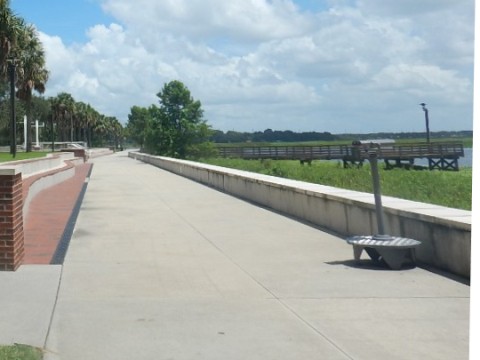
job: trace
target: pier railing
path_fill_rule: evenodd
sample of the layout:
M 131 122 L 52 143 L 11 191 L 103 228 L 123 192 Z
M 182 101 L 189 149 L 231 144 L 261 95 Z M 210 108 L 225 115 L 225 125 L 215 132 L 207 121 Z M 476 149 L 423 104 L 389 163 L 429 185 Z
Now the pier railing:
M 361 144 L 357 145 L 317 145 L 305 146 L 301 145 L 289 146 L 224 146 L 218 147 L 219 155 L 226 158 L 261 159 L 297 160 L 309 162 L 313 160 L 343 160 L 345 165 L 346 162 L 362 162 L 368 158 L 368 149 L 374 144 Z M 419 158 L 427 158 L 435 163 L 439 162 L 447 164 L 455 170 L 458 170 L 458 158 L 464 156 L 464 149 L 462 143 L 445 142 L 443 143 L 425 143 L 403 144 L 379 144 L 373 145 L 377 148 L 378 158 L 386 161 L 393 160 L 398 163 L 405 160 L 413 164 L 414 159 Z

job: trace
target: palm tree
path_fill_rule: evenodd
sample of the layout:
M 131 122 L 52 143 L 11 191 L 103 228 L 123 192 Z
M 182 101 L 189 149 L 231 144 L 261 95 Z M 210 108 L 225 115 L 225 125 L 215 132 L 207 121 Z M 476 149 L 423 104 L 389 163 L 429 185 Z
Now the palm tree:
M 90 148 L 92 145 L 92 133 L 93 129 L 96 125 L 99 117 L 100 115 L 93 107 L 88 104 L 87 115 L 87 143 Z
M 108 124 L 106 118 L 106 116 L 101 114 L 97 114 L 95 118 L 95 124 L 92 130 L 92 136 L 96 146 L 98 146 L 103 145 L 104 139 L 104 137 L 108 130 Z
M 16 45 L 18 37 L 25 25 L 23 19 L 15 15 L 10 8 L 10 4 L 9 0 L 0 0 L 0 82 L 6 80 L 10 62 L 13 65 L 15 60 L 11 58 L 11 54 Z M 11 123 L 11 145 L 11 153 L 15 156 L 16 151 L 15 147 L 16 141 L 16 122 L 14 94 L 13 84 L 11 84 L 11 116 L 12 114 Z M 11 68 L 14 72 L 15 67 Z
M 73 123 L 73 119 L 75 107 L 75 101 L 71 95 L 67 93 L 59 93 L 56 97 L 50 98 L 52 117 L 52 130 L 54 125 L 56 122 L 56 136 L 57 140 L 62 141 L 67 141 L 69 137 L 69 129 L 71 129 L 71 124 Z
M 107 126 L 107 131 L 106 136 L 109 143 L 109 145 L 114 146 L 115 149 L 118 148 L 120 142 L 123 134 L 123 128 L 117 118 L 113 117 L 108 117 L 106 118 Z
M 77 102 L 75 105 L 75 109 L 76 138 L 77 141 L 83 141 L 87 143 L 87 147 L 91 145 L 90 136 L 90 130 L 95 124 L 97 118 L 96 111 L 88 104 L 81 102 Z
M 62 111 L 61 102 L 58 97 L 53 97 L 49 98 L 49 100 L 51 108 L 51 133 L 52 149 L 52 153 L 54 150 L 54 143 L 58 135 L 58 126 Z M 55 123 L 57 124 L 56 131 L 55 130 Z
M 41 94 L 45 92 L 45 85 L 48 79 L 49 73 L 45 66 L 45 55 L 43 46 L 38 37 L 37 32 L 33 24 L 25 27 L 18 37 L 18 45 L 13 51 L 19 60 L 18 66 L 17 89 L 17 97 L 25 102 L 27 122 L 27 139 L 25 139 L 27 152 L 32 151 L 32 93 L 34 89 Z
M 77 141 L 85 138 L 82 134 L 84 135 L 85 130 L 87 122 L 87 104 L 86 104 L 82 102 L 76 102 L 75 107 L 76 111 L 75 113 L 76 133 L 75 137 Z
M 24 20 L 13 13 L 11 9 L 9 0 L 0 0 L 0 78 L 4 79 L 7 74 L 8 58 L 16 44 L 18 35 L 20 34 L 25 25 Z
M 65 141 L 69 140 L 69 129 L 71 134 L 72 126 L 75 107 L 75 101 L 71 95 L 63 92 L 57 95 L 52 104 L 52 110 L 55 115 L 55 119 L 57 123 L 58 135 L 60 137 L 60 141 Z

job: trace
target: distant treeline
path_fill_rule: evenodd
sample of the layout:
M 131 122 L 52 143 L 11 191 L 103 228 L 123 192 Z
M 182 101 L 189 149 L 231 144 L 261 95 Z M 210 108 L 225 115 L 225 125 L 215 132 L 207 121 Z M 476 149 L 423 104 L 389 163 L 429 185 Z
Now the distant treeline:
M 326 141 L 337 140 L 336 136 L 328 132 L 318 133 L 320 132 L 306 132 L 298 133 L 288 130 L 284 131 L 280 131 L 269 129 L 262 132 L 259 131 L 250 133 L 246 132 L 242 132 L 230 131 L 224 132 L 217 130 L 215 130 L 211 138 L 212 141 L 218 143 L 230 143 L 253 142 L 275 142 L 279 141 L 284 142 L 321 141 Z
M 218 130 L 214 130 L 210 140 L 216 143 L 233 143 L 256 142 L 295 142 L 318 141 L 330 141 L 378 139 L 418 139 L 425 138 L 425 132 L 409 132 L 393 133 L 387 132 L 360 134 L 332 134 L 329 132 L 295 132 L 287 130 L 282 131 L 267 129 L 262 132 L 245 132 L 229 131 L 225 132 Z M 440 131 L 430 133 L 431 138 L 452 138 L 456 137 L 460 138 L 473 137 L 473 131 Z

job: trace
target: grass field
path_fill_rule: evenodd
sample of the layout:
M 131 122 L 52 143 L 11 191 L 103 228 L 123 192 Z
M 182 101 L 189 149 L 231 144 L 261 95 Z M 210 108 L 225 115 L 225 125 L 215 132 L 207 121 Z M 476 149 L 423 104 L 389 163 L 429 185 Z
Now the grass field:
M 1 154 L 0 152 L 0 163 L 3 162 L 13 161 L 44 157 L 50 152 L 31 152 L 27 153 L 25 152 L 18 152 L 17 151 L 15 159 L 10 153 L 6 153 L 2 152 Z
M 39 360 L 43 359 L 43 354 L 42 350 L 37 348 L 26 345 L 20 344 L 13 344 L 15 345 L 4 346 L 0 345 L 0 360 Z
M 472 168 L 462 168 L 459 172 L 441 171 L 410 171 L 402 169 L 385 170 L 381 168 L 381 180 L 382 194 L 399 198 L 461 209 L 471 210 L 472 204 Z M 324 161 L 314 161 L 311 166 L 301 165 L 299 161 L 277 160 L 250 160 L 214 158 L 204 161 L 211 164 L 239 169 L 330 186 L 372 193 L 372 183 L 369 165 L 365 165 L 361 168 L 344 169 L 340 162 Z M 19 160 L 37 157 L 43 157 L 49 152 L 33 152 L 29 153 L 19 152 L 14 160 L 10 153 L 0 153 L 0 162 Z
M 432 171 L 424 170 L 418 171 L 401 169 L 383 170 L 383 163 L 380 168 L 382 195 L 386 195 L 399 198 L 460 209 L 471 210 L 472 204 L 472 168 L 464 168 L 457 172 L 449 171 Z M 289 160 L 251 160 L 214 158 L 203 161 L 215 165 L 255 172 L 275 176 L 359 191 L 373 193 L 370 166 L 367 164 L 360 168 L 352 168 L 344 169 L 341 162 L 323 161 L 313 161 L 311 166 L 301 165 L 299 161 Z

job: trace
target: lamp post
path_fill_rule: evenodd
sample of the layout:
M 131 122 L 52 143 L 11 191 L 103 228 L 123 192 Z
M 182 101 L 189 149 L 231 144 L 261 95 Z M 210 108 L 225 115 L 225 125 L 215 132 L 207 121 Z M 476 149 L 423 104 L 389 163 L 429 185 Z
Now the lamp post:
M 403 264 L 408 261 L 415 262 L 415 257 L 413 252 L 413 248 L 420 245 L 420 241 L 390 235 L 386 233 L 384 219 L 383 208 L 381 198 L 381 190 L 379 173 L 378 168 L 378 146 L 372 144 L 368 150 L 368 157 L 371 167 L 372 178 L 375 203 L 375 208 L 378 230 L 377 234 L 364 236 L 353 236 L 346 239 L 349 244 L 353 245 L 354 259 L 359 262 L 362 251 L 365 250 L 371 259 L 377 263 L 383 260 L 391 269 L 400 270 Z
M 425 114 L 426 132 L 427 143 L 430 144 L 430 136 L 429 123 L 428 110 L 425 103 L 421 103 L 422 109 L 423 110 Z
M 51 119 L 51 144 L 52 154 L 55 150 L 55 147 L 54 149 L 55 143 L 54 126 L 54 115 L 52 114 L 50 115 Z
M 370 147 L 368 155 L 369 155 L 369 160 L 371 167 L 372 180 L 373 186 L 373 190 L 375 203 L 378 232 L 373 238 L 380 240 L 391 240 L 392 236 L 386 235 L 384 222 L 382 201 L 381 198 L 381 189 L 379 173 L 378 168 L 378 158 L 377 149 Z
M 8 58 L 8 68 L 10 84 L 10 90 L 11 112 L 11 141 L 10 152 L 14 159 L 16 156 L 16 123 L 15 100 L 15 69 L 16 67 L 14 58 Z

